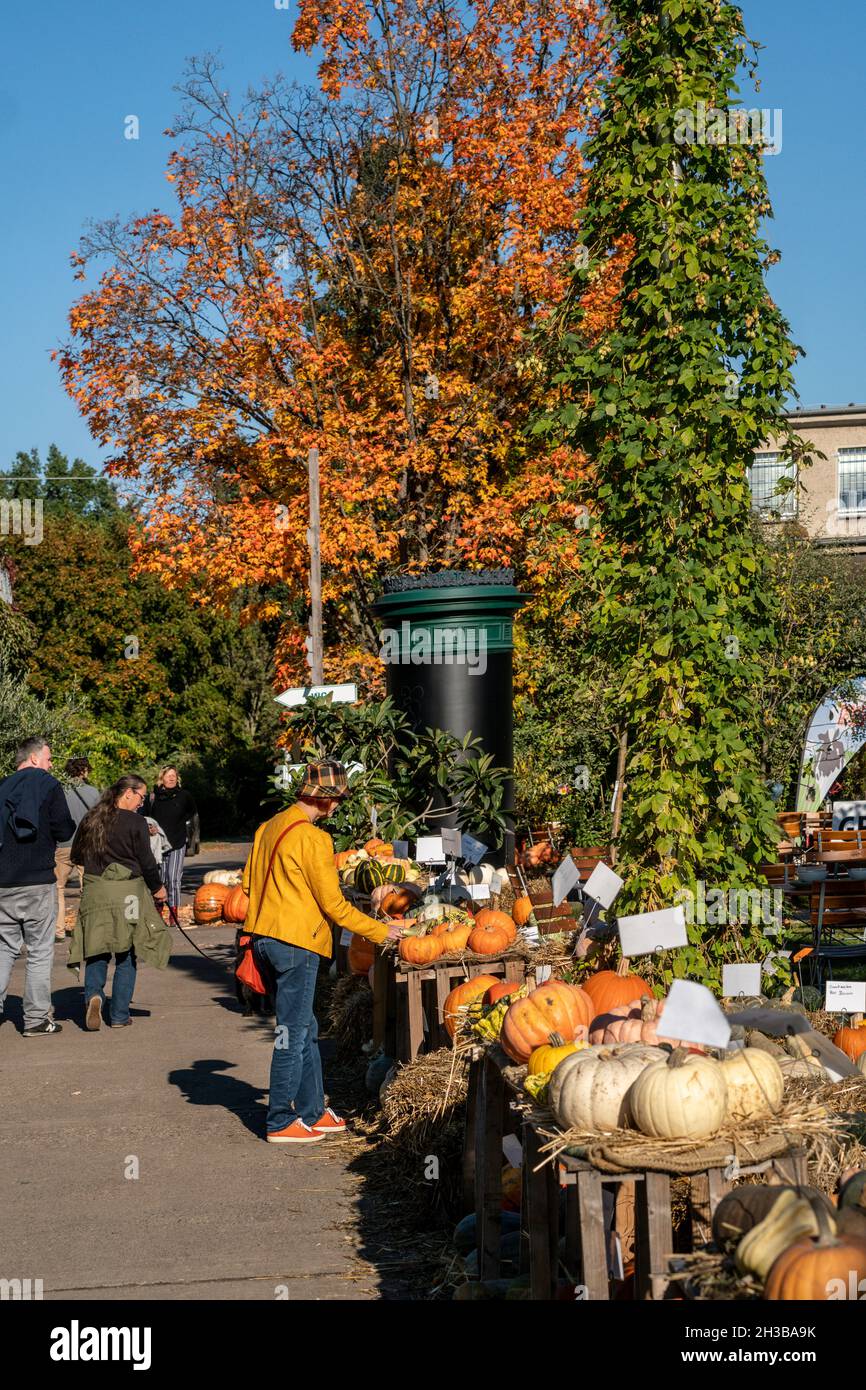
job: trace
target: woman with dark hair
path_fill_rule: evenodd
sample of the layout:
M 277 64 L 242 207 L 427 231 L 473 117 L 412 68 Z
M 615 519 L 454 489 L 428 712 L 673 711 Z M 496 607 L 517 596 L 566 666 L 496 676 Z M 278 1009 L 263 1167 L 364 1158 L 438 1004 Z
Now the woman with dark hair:
M 65 765 L 65 772 L 70 781 L 64 790 L 67 807 L 77 829 L 87 812 L 97 804 L 101 792 L 88 781 L 92 766 L 86 756 L 68 759 Z M 66 935 L 65 923 L 66 913 L 65 889 L 72 872 L 80 867 L 71 861 L 71 838 L 58 844 L 55 859 L 55 875 L 58 891 L 58 905 L 55 932 L 55 941 L 65 941 Z
M 126 775 L 109 787 L 81 822 L 72 844 L 72 858 L 83 866 L 83 890 L 67 965 L 75 969 L 85 960 L 86 1030 L 95 1032 L 100 1028 L 109 960 L 114 955 L 115 969 L 111 1001 L 111 1026 L 131 1025 L 130 1010 L 139 959 L 164 969 L 170 956 L 170 934 L 154 904 L 166 900 L 166 891 L 151 850 L 147 822 L 138 812 L 148 792 L 144 780 L 134 775 Z
M 160 771 L 155 788 L 147 800 L 147 814 L 155 820 L 169 841 L 170 849 L 163 857 L 162 874 L 167 890 L 169 904 L 175 909 L 180 906 L 182 872 L 187 843 L 189 823 L 197 816 L 196 804 L 190 793 L 182 788 L 178 768 L 169 764 Z

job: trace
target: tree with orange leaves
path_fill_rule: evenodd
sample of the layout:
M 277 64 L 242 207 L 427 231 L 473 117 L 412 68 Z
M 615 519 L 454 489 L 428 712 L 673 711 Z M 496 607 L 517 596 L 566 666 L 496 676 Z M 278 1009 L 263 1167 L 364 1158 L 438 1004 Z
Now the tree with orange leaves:
M 323 51 L 318 95 L 273 82 L 235 111 L 209 60 L 192 65 L 169 171 L 180 209 L 96 228 L 75 258 L 80 277 L 103 259 L 109 266 L 71 310 L 71 342 L 59 353 L 64 380 L 99 442 L 115 447 L 110 472 L 144 478 L 154 494 L 147 529 L 134 540 L 139 564 L 179 582 L 199 578 L 206 601 L 226 602 L 240 587 L 261 586 L 257 615 L 284 617 L 280 676 L 300 674 L 307 604 L 306 454 L 312 444 L 320 450 L 327 674 L 373 676 L 378 642 L 372 607 L 384 572 L 510 563 L 542 594 L 574 560 L 573 505 L 564 500 L 586 464 L 567 444 L 551 452 L 529 429 L 550 391 L 531 346 L 536 329 L 563 295 L 580 241 L 581 138 L 592 124 L 597 85 L 609 59 L 594 0 L 554 0 L 545 7 L 517 0 L 482 0 L 469 16 L 458 6 L 302 0 L 294 33 L 296 49 Z M 581 331 L 609 314 L 612 283 L 594 286 Z

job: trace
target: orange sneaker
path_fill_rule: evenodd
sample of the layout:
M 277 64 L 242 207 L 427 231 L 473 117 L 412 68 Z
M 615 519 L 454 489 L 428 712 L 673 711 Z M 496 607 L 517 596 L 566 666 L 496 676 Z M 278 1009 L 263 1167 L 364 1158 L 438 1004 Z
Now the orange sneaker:
M 326 1137 L 325 1133 L 316 1131 L 299 1119 L 295 1119 L 291 1124 L 280 1131 L 268 1132 L 266 1137 L 268 1143 L 304 1144 L 318 1142 Z
M 312 1127 L 314 1131 L 323 1135 L 341 1133 L 346 1132 L 346 1125 L 345 1120 L 328 1107 L 320 1119 Z

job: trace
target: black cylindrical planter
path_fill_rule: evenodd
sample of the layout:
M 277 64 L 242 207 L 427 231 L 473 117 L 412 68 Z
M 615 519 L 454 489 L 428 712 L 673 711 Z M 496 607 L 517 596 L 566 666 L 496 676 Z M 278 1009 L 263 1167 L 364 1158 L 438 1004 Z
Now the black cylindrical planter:
M 374 605 L 381 624 L 379 649 L 385 662 L 389 694 L 419 732 L 427 727 L 448 731 L 461 738 L 471 732 L 498 766 L 512 767 L 513 749 L 512 617 L 528 597 L 515 590 L 512 570 L 479 572 L 447 572 L 385 580 L 383 597 Z M 510 825 L 504 845 L 491 848 L 500 863 L 513 849 L 513 786 L 509 777 L 503 805 Z M 447 817 L 436 824 L 455 825 L 455 817 Z

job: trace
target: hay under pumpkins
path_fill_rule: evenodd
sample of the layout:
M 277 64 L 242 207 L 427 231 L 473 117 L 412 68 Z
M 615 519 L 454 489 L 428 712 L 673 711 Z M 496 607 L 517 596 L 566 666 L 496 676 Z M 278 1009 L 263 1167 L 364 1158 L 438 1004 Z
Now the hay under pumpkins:
M 379 1131 L 382 1141 L 376 1152 L 377 1161 L 386 1169 L 388 1181 L 398 1185 L 402 1195 L 411 1204 L 430 1211 L 431 1205 L 450 1217 L 459 1209 L 462 1184 L 462 1156 L 467 1090 L 466 1070 L 452 1049 L 448 1048 L 421 1055 L 413 1062 L 400 1067 L 383 1092 Z
M 365 977 L 353 975 L 344 975 L 337 978 L 329 994 L 326 1011 L 327 1033 L 334 1041 L 336 1058 L 341 1061 L 349 1060 L 357 1057 L 373 1032 L 373 993 Z

